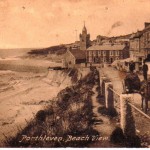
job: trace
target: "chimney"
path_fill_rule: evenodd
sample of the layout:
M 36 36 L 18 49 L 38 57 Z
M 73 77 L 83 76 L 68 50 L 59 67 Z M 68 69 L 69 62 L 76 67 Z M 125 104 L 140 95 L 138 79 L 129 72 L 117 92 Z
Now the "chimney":
M 150 22 L 145 22 L 145 28 L 149 26 L 150 26 Z

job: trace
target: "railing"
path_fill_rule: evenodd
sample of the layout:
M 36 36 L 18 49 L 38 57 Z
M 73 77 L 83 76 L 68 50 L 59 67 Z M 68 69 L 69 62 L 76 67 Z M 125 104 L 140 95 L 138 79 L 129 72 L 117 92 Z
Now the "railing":
M 129 135 L 129 133 L 130 132 L 130 134 L 139 134 L 140 136 L 145 134 L 145 131 L 150 130 L 150 116 L 142 111 L 134 104 L 136 100 L 135 99 L 136 97 L 131 94 L 124 94 L 120 93 L 113 88 L 113 84 L 112 83 L 105 75 L 105 78 L 103 73 L 103 77 L 100 77 L 100 86 L 101 86 L 100 89 L 105 92 L 101 94 L 103 94 L 105 102 L 105 106 L 108 110 L 114 108 L 118 112 L 120 120 L 120 125 L 123 130 L 124 133 Z M 148 135 L 147 134 L 148 138 L 150 137 L 149 133 Z M 129 131 L 134 131 L 136 132 L 131 132 Z M 141 98 L 141 102 L 142 104 L 142 100 Z
M 131 103 L 129 102 L 128 104 L 139 113 L 150 120 L 150 116 L 149 116 L 138 108 Z M 109 87 L 109 88 L 115 95 L 114 97 L 115 102 L 120 104 L 120 98 L 120 94 L 116 91 Z M 121 109 L 120 108 L 120 105 L 118 106 L 117 104 L 117 108 Z M 119 97 L 117 99 L 115 96 Z M 118 101 L 119 101 L 119 102 L 118 103 Z
M 121 94 L 117 91 L 112 88 L 113 87 L 109 87 L 107 88 L 113 92 L 114 107 L 118 109 L 120 109 L 120 96 Z M 150 116 L 149 116 L 138 108 L 131 103 L 128 104 L 136 111 L 145 117 L 149 119 L 150 119 Z M 107 78 L 108 79 L 107 75 L 103 72 L 99 73 L 104 77 L 105 77 L 105 80 Z M 113 78 L 118 79 L 120 78 L 116 77 L 112 78 L 115 79 Z M 115 81 L 117 80 L 112 80 Z M 120 81 L 119 79 L 118 81 Z M 103 89 L 102 87 L 101 89 Z

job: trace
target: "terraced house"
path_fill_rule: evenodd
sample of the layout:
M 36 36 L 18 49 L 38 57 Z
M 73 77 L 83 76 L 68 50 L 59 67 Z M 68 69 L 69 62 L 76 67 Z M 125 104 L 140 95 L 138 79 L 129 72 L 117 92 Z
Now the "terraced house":
M 145 53 L 146 57 L 150 54 L 150 23 L 145 23 L 145 27 L 143 31 L 142 30 L 143 35 L 142 33 L 142 39 L 143 39 L 140 44 L 141 44 L 141 48 L 143 48 Z
M 150 56 L 150 23 L 145 23 L 145 28 L 141 31 L 137 31 L 137 32 L 132 34 L 130 38 L 130 56 L 132 60 L 133 58 L 133 60 L 138 62 L 142 65 L 143 60 L 148 57 L 149 54 Z
M 111 63 L 115 61 L 116 60 L 124 59 L 129 57 L 129 46 L 126 44 L 108 44 L 106 45 L 94 45 L 88 48 L 87 51 L 87 62 L 92 63 Z

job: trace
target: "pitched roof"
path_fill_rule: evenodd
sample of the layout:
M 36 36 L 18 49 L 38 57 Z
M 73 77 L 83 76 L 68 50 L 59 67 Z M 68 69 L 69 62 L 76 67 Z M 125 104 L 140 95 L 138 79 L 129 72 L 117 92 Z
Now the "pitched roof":
M 110 45 L 94 45 L 88 48 L 87 50 L 123 50 L 125 47 L 125 45 L 119 45 L 121 44 L 117 45 L 113 45 L 109 44 Z
M 83 50 L 69 49 L 71 50 L 67 50 L 77 59 L 86 59 L 86 52 Z
M 142 34 L 142 31 L 137 31 L 137 32 L 132 34 L 130 37 L 130 39 L 136 38 L 140 38 Z
M 143 33 L 144 32 L 150 29 L 150 25 L 149 25 L 143 29 Z

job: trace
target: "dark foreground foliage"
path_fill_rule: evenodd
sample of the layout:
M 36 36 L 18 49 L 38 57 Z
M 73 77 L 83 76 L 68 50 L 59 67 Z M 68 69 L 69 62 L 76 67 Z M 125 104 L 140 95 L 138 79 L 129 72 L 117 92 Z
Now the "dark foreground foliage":
M 101 115 L 106 115 L 110 117 L 114 117 L 118 116 L 118 114 L 115 108 L 109 109 L 109 111 L 106 107 L 102 106 L 104 107 L 99 107 L 99 110 L 98 108 L 99 113 L 103 114 Z
M 116 127 L 116 128 L 112 133 L 110 137 L 111 142 L 115 144 L 119 144 L 121 148 L 122 147 L 136 148 L 140 148 L 141 146 L 141 141 L 139 137 L 137 136 L 125 136 L 123 133 L 122 129 L 120 127 Z

